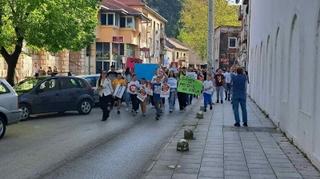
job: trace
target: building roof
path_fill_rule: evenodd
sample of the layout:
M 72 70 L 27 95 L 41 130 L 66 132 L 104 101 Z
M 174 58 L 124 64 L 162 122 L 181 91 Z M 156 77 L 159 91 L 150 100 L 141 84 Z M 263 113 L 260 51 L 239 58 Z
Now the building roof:
M 145 5 L 145 3 L 141 0 L 119 0 L 122 2 L 130 6 L 136 6 Z
M 142 13 L 122 2 L 117 0 L 103 0 L 101 3 L 101 7 L 106 10 L 113 11 L 121 12 L 121 13 L 133 15 L 139 15 Z
M 116 0 L 130 7 L 131 6 L 140 6 L 144 7 L 145 11 L 146 10 L 164 22 L 167 23 L 167 20 L 156 11 L 150 7 L 148 6 L 147 5 L 144 1 L 140 0 Z
M 190 51 L 188 50 L 190 49 L 181 42 L 176 39 L 172 38 L 166 38 L 166 46 L 169 48 L 173 49 L 177 49 L 186 51 Z

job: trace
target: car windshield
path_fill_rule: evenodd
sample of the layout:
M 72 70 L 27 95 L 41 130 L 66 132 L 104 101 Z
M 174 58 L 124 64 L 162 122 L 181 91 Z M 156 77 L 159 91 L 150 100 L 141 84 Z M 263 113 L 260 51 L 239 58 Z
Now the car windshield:
M 31 79 L 27 79 L 22 81 L 15 86 L 14 87 L 15 91 L 19 94 L 25 93 L 30 91 L 36 86 L 39 81 L 44 80 L 41 78 L 29 78 Z

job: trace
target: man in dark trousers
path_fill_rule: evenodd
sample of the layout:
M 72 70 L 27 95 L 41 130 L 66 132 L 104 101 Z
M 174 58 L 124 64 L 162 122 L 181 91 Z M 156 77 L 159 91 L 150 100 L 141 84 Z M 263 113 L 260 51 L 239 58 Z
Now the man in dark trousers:
M 217 74 L 216 73 L 214 77 L 216 88 L 217 97 L 216 101 L 217 99 L 216 103 L 219 103 L 219 98 L 222 105 L 223 103 L 223 95 L 224 91 L 223 93 L 224 88 L 225 78 L 223 74 L 221 69 L 218 69 L 218 73 Z
M 232 103 L 234 114 L 235 119 L 235 123 L 234 126 L 239 127 L 240 127 L 239 107 L 239 103 L 240 104 L 242 112 L 242 118 L 243 126 L 247 127 L 247 118 L 246 99 L 246 86 L 247 78 L 243 71 L 244 70 L 240 67 L 236 69 L 237 73 L 236 75 L 232 75 Z

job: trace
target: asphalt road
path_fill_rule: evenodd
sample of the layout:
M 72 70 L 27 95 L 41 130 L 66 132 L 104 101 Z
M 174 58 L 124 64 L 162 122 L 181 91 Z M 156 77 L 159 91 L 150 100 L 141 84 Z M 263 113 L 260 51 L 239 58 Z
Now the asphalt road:
M 157 154 L 163 144 L 166 143 L 176 129 L 181 125 L 181 121 L 188 115 L 188 111 L 184 113 L 176 112 L 172 114 L 165 113 L 161 120 L 157 121 L 154 118 L 154 109 L 149 109 L 148 116 L 144 118 L 140 115 L 133 117 L 130 112 L 123 111 L 119 116 L 113 111 L 111 118 L 106 122 L 100 122 L 101 112 L 98 108 L 93 110 L 91 114 L 86 116 L 79 115 L 76 113 L 68 113 L 62 116 L 56 115 L 49 115 L 38 117 L 28 121 L 22 122 L 8 127 L 8 131 L 4 139 L 0 141 L 0 178 L 10 179 L 39 178 L 69 179 L 108 178 L 122 179 L 129 178 L 139 178 L 142 174 L 143 170 L 148 166 L 153 156 Z

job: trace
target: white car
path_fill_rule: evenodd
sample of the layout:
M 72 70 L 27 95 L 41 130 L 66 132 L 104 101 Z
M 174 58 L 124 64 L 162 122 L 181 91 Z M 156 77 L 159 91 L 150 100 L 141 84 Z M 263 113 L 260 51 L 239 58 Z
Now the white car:
M 21 110 L 19 110 L 18 105 L 18 95 L 7 81 L 3 79 L 0 79 L 0 140 L 5 134 L 7 125 L 18 122 L 20 120 Z

